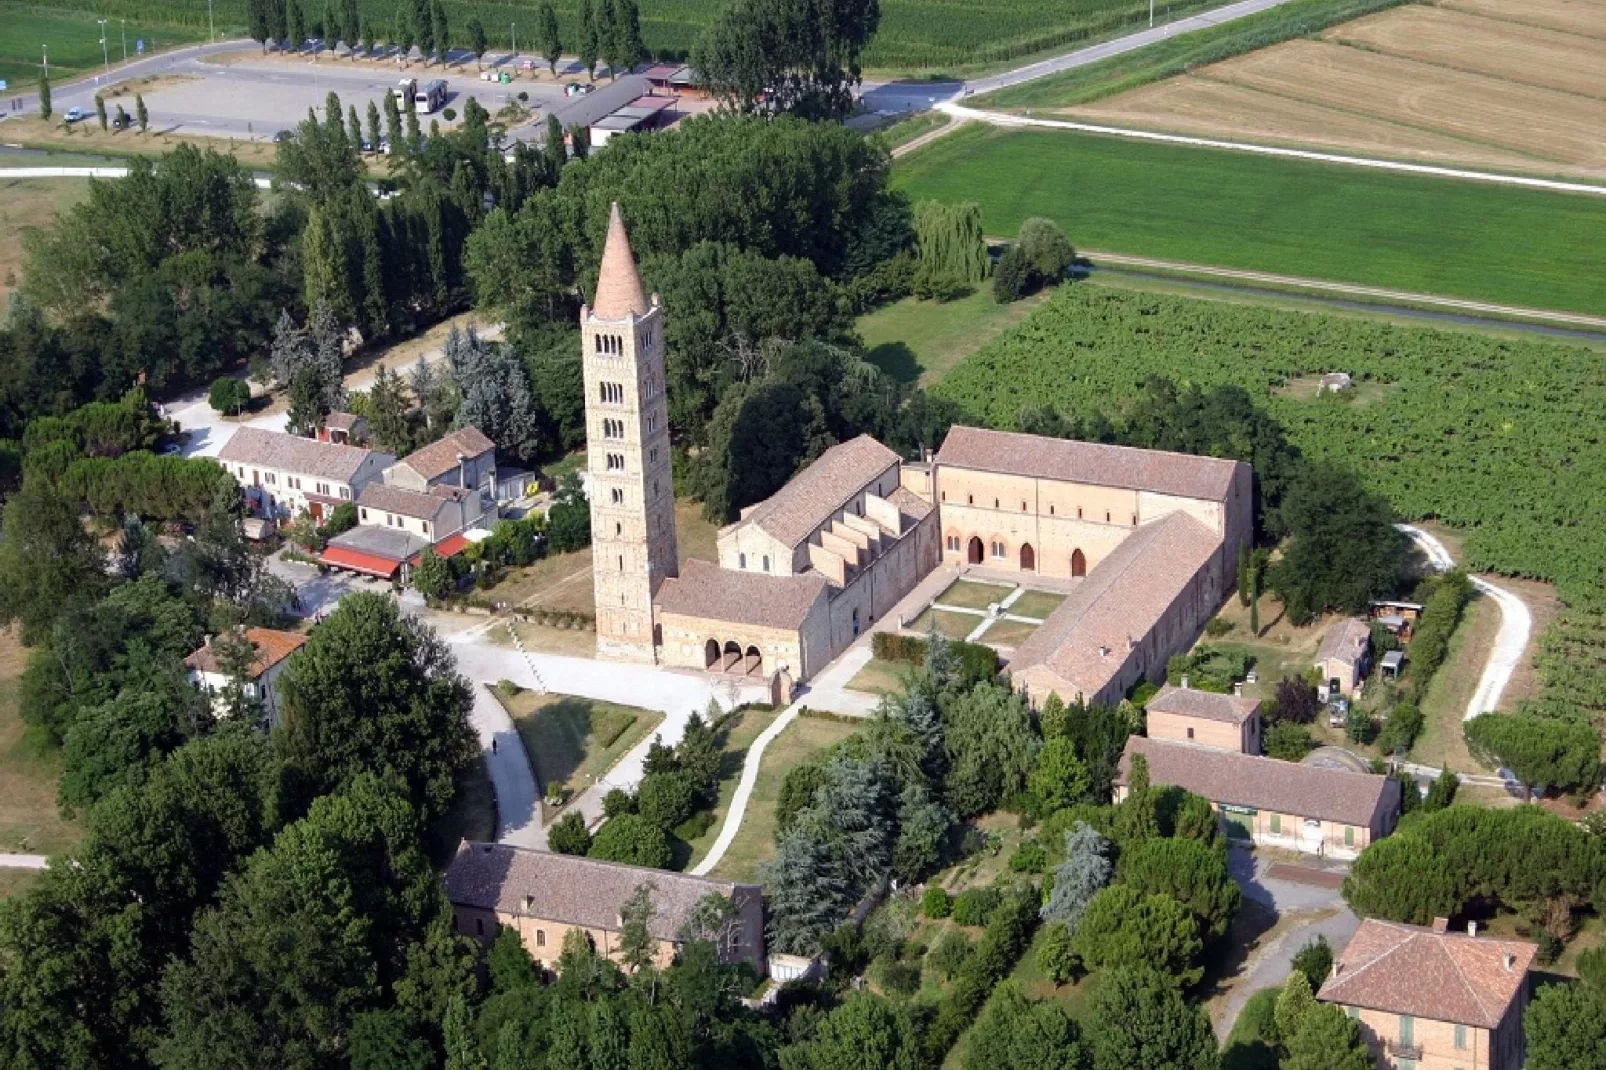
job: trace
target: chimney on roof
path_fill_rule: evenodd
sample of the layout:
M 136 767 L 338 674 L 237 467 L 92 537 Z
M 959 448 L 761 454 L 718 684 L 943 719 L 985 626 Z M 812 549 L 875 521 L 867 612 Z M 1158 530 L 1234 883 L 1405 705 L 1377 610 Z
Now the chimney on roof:
M 465 488 L 469 487 L 466 465 L 466 455 L 460 451 L 455 454 L 459 468 L 459 486 Z
M 1099 657 L 1104 658 L 1108 657 L 1110 652 L 1110 647 L 1101 644 L 1098 648 Z
M 1183 689 L 1190 689 L 1190 678 L 1189 674 L 1185 673 L 1181 675 L 1180 682 L 1180 687 Z
M 1242 697 L 1243 693 L 1244 685 L 1242 681 L 1235 681 L 1233 685 L 1233 694 L 1237 697 Z
M 1432 923 L 1432 931 L 1436 934 L 1445 934 L 1447 931 L 1448 922 L 1447 918 L 1441 917 L 1435 917 Z
M 1514 969 L 1515 957 L 1514 953 L 1508 950 L 1503 954 L 1504 967 L 1507 972 L 1512 972 Z
M 213 637 L 209 632 L 204 638 L 203 644 L 208 650 L 211 646 Z
M 1470 937 L 1476 937 L 1478 928 L 1478 923 L 1475 921 L 1469 921 L 1467 927 L 1467 935 Z

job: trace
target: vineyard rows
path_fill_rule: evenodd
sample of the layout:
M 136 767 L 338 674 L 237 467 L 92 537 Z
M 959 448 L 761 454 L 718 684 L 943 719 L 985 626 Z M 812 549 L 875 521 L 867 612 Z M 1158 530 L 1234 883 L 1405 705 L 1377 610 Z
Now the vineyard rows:
M 880 30 L 864 57 L 866 68 L 890 70 L 946 70 L 997 63 L 1113 34 L 1127 26 L 1147 23 L 1149 6 L 1142 0 L 883 0 Z M 730 0 L 651 0 L 641 5 L 643 38 L 655 55 L 684 56 L 702 30 Z M 527 49 L 534 42 L 540 3 L 535 0 L 447 0 L 449 19 L 459 46 L 469 16 L 479 15 L 495 48 L 507 49 L 515 26 Z M 186 0 L 60 0 L 52 7 L 204 30 L 207 25 L 207 5 Z M 247 23 L 245 0 L 215 0 L 212 10 L 219 29 L 238 33 Z M 363 15 L 386 29 L 395 21 L 397 0 L 361 0 Z M 553 0 L 566 41 L 576 37 L 579 0 Z M 1177 18 L 1215 5 L 1222 0 L 1176 0 L 1156 6 L 1161 15 Z M 320 18 L 323 6 L 315 1 L 307 6 L 310 19 Z

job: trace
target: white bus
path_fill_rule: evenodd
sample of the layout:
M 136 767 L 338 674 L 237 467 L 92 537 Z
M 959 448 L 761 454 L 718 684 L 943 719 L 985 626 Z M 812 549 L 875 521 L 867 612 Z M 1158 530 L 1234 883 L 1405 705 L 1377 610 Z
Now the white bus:
M 392 92 L 399 111 L 405 112 L 409 102 L 415 97 L 417 86 L 417 80 L 410 78 L 403 78 Z
M 427 115 L 444 106 L 447 98 L 447 83 L 443 80 L 435 80 L 421 86 L 416 90 L 415 101 L 415 109 L 418 114 Z

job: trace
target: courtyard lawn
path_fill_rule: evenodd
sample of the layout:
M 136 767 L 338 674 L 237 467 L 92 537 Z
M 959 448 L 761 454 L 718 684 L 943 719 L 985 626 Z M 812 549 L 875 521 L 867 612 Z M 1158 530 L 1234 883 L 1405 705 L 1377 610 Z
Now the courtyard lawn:
M 984 620 L 980 615 L 966 614 L 928 608 L 920 613 L 909 626 L 910 630 L 920 635 L 926 635 L 934 623 L 938 631 L 950 640 L 962 640 Z
M 1440 768 L 1449 767 L 1459 772 L 1481 772 L 1486 768 L 1474 760 L 1467 747 L 1463 732 L 1464 717 L 1468 703 L 1479 682 L 1501 621 L 1500 608 L 1488 597 L 1478 593 L 1465 607 L 1462 618 L 1451 638 L 1444 662 L 1435 674 L 1420 702 L 1424 719 L 1423 729 L 1411 751 L 1413 760 Z
M 1013 586 L 962 579 L 952 584 L 934 599 L 934 603 L 949 606 L 982 610 L 994 603 L 1002 601 L 1014 590 Z
M 774 856 L 775 807 L 784 777 L 793 767 L 816 758 L 858 730 L 857 724 L 804 715 L 797 718 L 767 746 L 760 762 L 758 775 L 739 830 L 729 848 L 710 875 L 719 879 L 758 883 L 762 865 Z
M 1596 268 L 1593 251 L 1606 241 L 1606 198 L 1546 192 L 1061 131 L 1004 131 L 978 124 L 948 135 L 897 161 L 893 182 L 914 200 L 979 201 L 986 234 L 1012 238 L 1026 217 L 1043 215 L 1058 221 L 1078 248 L 1367 284 L 1523 306 L 1606 314 L 1606 278 Z
M 519 690 L 510 694 L 499 686 L 493 690 L 514 719 L 542 791 L 549 792 L 554 785 L 567 784 L 577 796 L 658 727 L 664 718 L 660 712 L 576 697 Z M 557 816 L 549 810 L 547 817 Z
M 1038 625 L 1000 618 L 995 621 L 980 637 L 980 641 L 989 645 L 1014 648 L 1019 646 L 1037 630 Z
M 11 631 L 0 631 L 0 852 L 53 854 L 70 846 L 80 838 L 81 826 L 62 817 L 56 805 L 57 784 L 61 770 L 60 751 L 23 724 L 19 712 L 19 678 L 27 661 L 27 652 Z
M 740 776 L 746 755 L 756 737 L 772 724 L 782 710 L 772 708 L 749 708 L 738 713 L 734 722 L 727 728 L 722 753 L 717 800 L 712 811 L 712 822 L 704 833 L 687 841 L 690 853 L 683 868 L 688 868 L 700 862 L 719 834 Z
M 1007 329 L 1021 322 L 1042 301 L 1039 296 L 1001 306 L 993 300 L 990 287 L 984 285 L 965 297 L 947 302 L 906 298 L 875 310 L 859 318 L 856 329 L 865 343 L 867 359 L 889 375 L 901 381 L 928 384 L 941 378 L 951 367 Z
M 914 667 L 904 663 L 888 661 L 874 657 L 845 685 L 849 689 L 876 695 L 902 692 L 904 675 Z
M 1045 620 L 1065 599 L 1066 595 L 1056 592 L 1036 590 L 1028 590 L 1007 608 L 1007 612 L 1020 616 Z

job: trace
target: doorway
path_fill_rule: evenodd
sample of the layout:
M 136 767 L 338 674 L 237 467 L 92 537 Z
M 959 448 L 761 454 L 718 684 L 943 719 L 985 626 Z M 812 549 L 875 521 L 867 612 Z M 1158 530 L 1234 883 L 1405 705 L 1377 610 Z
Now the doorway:
M 968 542 L 967 553 L 967 560 L 969 564 L 978 565 L 982 563 L 983 559 L 984 549 L 982 541 L 979 537 L 972 536 Z
M 1032 547 L 1029 543 L 1022 546 L 1020 552 L 1020 567 L 1022 571 L 1035 571 L 1035 554 Z
M 1079 548 L 1073 551 L 1071 559 L 1071 574 L 1073 578 L 1082 578 L 1086 576 L 1087 567 L 1085 555 Z

